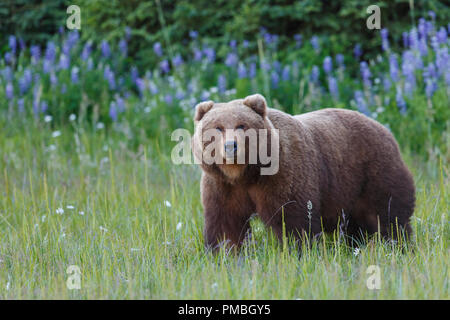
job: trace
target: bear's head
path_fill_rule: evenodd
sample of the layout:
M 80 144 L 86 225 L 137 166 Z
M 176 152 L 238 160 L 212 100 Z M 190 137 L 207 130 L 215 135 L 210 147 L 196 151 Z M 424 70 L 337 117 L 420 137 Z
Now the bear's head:
M 254 94 L 243 99 L 239 99 L 224 103 L 216 103 L 212 101 L 201 102 L 196 106 L 194 119 L 196 127 L 193 139 L 194 156 L 207 172 L 220 175 L 231 181 L 235 181 L 254 169 L 261 166 L 261 151 L 270 157 L 271 147 L 271 137 L 274 133 L 273 127 L 267 116 L 267 106 L 265 98 L 259 94 Z

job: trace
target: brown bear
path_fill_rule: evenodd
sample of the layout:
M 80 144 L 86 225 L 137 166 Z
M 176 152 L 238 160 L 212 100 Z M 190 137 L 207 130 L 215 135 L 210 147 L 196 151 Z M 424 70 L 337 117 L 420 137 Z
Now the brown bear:
M 205 219 L 204 235 L 207 247 L 218 248 L 225 242 L 238 248 L 250 230 L 250 217 L 255 213 L 270 227 L 281 240 L 284 227 L 286 234 L 291 234 L 300 240 L 305 236 L 313 237 L 323 232 L 331 232 L 340 227 L 350 239 L 359 239 L 378 232 L 386 239 L 397 240 L 403 231 L 406 236 L 411 235 L 410 218 L 413 213 L 415 204 L 415 191 L 413 178 L 401 157 L 398 146 L 392 134 L 384 126 L 356 111 L 329 108 L 294 116 L 267 107 L 265 98 L 258 93 L 242 99 L 233 100 L 227 103 L 201 102 L 195 108 L 195 119 L 196 127 L 193 139 L 194 156 L 202 166 L 201 193 Z M 274 174 L 261 175 L 261 170 L 272 164 L 263 164 L 259 157 L 250 164 L 247 154 L 243 163 L 229 163 L 228 159 L 238 153 L 238 149 L 249 152 L 248 139 L 228 139 L 225 134 L 226 129 L 242 132 L 252 129 L 258 130 L 263 129 L 272 137 L 277 137 L 279 144 L 271 156 L 278 156 L 278 171 Z M 203 153 L 213 141 L 221 147 L 212 152 L 213 162 L 202 159 Z M 257 138 L 256 147 L 270 149 L 271 139 Z M 214 130 L 218 135 L 208 140 L 202 135 L 209 130 Z

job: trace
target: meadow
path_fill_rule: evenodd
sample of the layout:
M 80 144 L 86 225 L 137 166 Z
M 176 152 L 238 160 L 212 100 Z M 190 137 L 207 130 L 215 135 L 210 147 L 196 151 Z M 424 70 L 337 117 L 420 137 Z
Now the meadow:
M 347 55 L 333 52 L 327 38 L 302 39 L 299 34 L 292 39 L 292 48 L 281 52 L 277 51 L 277 37 L 264 30 L 255 39 L 240 43 L 231 42 L 223 60 L 193 30 L 189 46 L 192 56 L 170 53 L 158 42 L 153 49 L 160 62 L 148 70 L 138 69 L 127 55 L 127 40 L 133 35 L 125 27 L 123 40 L 116 44 L 83 42 L 77 32 L 61 32 L 43 48 L 36 46 L 27 47 L 12 35 L 0 63 L 0 299 L 449 299 L 450 226 L 448 216 L 450 206 L 449 183 L 450 63 L 448 52 L 450 27 L 435 26 L 432 19 L 421 19 L 411 30 L 405 30 L 402 44 L 390 44 L 387 29 L 382 30 L 380 53 L 368 61 L 363 60 L 360 45 Z M 252 220 L 253 237 L 237 255 L 224 251 L 214 255 L 203 248 L 203 219 L 199 188 L 200 169 L 192 165 L 173 165 L 171 158 L 170 132 L 181 126 L 192 130 L 193 106 L 199 101 L 209 99 L 221 101 L 243 96 L 254 92 L 264 93 L 270 105 L 291 113 L 301 113 L 324 107 L 352 108 L 378 120 L 391 130 L 399 142 L 404 157 L 414 176 L 416 187 L 416 209 L 412 221 L 414 238 L 400 246 L 375 238 L 358 248 L 348 248 L 337 232 L 326 236 L 297 252 L 287 238 L 282 243 L 256 218 Z M 381 288 L 372 290 L 367 287 L 367 268 L 372 265 L 380 267 Z M 81 273 L 81 289 L 68 289 L 68 266 L 78 266 Z

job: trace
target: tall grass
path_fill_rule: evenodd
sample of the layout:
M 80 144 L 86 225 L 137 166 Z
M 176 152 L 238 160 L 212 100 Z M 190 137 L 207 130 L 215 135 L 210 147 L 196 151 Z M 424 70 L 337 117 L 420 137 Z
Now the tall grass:
M 299 252 L 283 244 L 255 218 L 251 222 L 254 232 L 253 237 L 236 256 L 222 251 L 216 256 L 204 250 L 202 237 L 203 219 L 199 193 L 199 169 L 193 166 L 173 166 L 166 151 L 157 151 L 154 144 L 144 145 L 133 152 L 114 135 L 76 125 L 62 130 L 58 136 L 49 128 L 43 128 L 31 123 L 26 131 L 0 131 L 0 169 L 0 299 L 42 298 L 47 299 L 143 299 L 190 298 L 255 299 L 423 299 L 435 298 L 448 299 L 449 295 L 449 184 L 447 163 L 436 164 L 430 169 L 408 156 L 417 184 L 417 206 L 412 222 L 415 237 L 405 250 L 374 239 L 356 253 L 330 235 Z M 366 285 L 368 265 L 379 265 L 381 273 L 381 290 L 369 290 Z M 69 265 L 78 265 L 81 271 L 81 290 L 69 290 L 65 284 L 69 276 L 66 272 Z

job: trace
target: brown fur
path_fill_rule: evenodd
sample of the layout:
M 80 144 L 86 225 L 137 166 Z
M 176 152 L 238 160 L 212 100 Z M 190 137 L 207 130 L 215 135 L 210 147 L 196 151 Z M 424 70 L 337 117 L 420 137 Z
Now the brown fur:
M 239 124 L 245 124 L 247 128 L 279 128 L 280 150 L 280 162 L 278 174 L 270 176 L 259 175 L 259 164 L 225 168 L 230 165 L 202 164 L 201 194 L 205 218 L 205 239 L 207 246 L 215 248 L 225 239 L 232 245 L 239 246 L 249 231 L 249 217 L 256 212 L 264 223 L 272 228 L 278 237 L 282 238 L 283 218 L 287 233 L 299 238 L 306 234 L 313 236 L 323 231 L 332 232 L 344 221 L 346 233 L 351 237 L 357 238 L 364 234 L 372 234 L 379 231 L 385 239 L 398 239 L 397 230 L 404 230 L 407 236 L 411 234 L 410 217 L 414 212 L 415 192 L 413 179 L 401 157 L 397 143 L 391 133 L 382 125 L 358 112 L 341 109 L 324 109 L 296 116 L 292 116 L 278 110 L 267 108 L 265 100 L 261 95 L 255 95 L 226 103 L 207 102 L 197 105 L 195 121 L 202 124 L 203 130 L 219 126 L 232 129 Z M 307 207 L 309 200 L 312 205 L 310 221 Z M 193 144 L 198 143 L 199 132 L 195 133 Z

